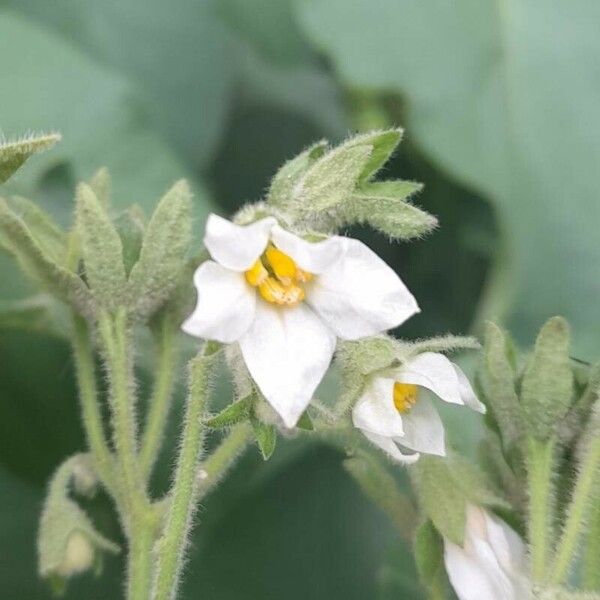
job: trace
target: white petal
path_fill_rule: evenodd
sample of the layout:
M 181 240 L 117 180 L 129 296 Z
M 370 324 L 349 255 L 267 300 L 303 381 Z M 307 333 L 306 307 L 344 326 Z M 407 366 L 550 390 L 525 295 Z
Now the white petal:
M 271 228 L 277 223 L 271 216 L 246 226 L 240 226 L 212 213 L 207 221 L 204 240 L 204 244 L 215 261 L 227 268 L 236 271 L 243 271 L 248 270 L 266 248 L 270 235 Z
M 194 336 L 219 341 L 223 343 L 230 343 L 240 338 L 249 328 L 254 318 L 256 302 L 256 293 L 247 283 L 242 274 L 229 270 L 212 261 L 205 261 L 196 271 L 194 275 L 194 281 L 198 294 L 197 304 L 195 310 L 182 326 L 183 331 Z
M 287 427 L 293 427 L 311 400 L 314 392 L 329 366 L 335 348 L 336 340 L 333 334 L 304 303 L 294 307 L 277 307 L 259 300 L 256 307 L 256 317 L 252 325 L 239 342 L 245 362 L 254 380 L 267 400 L 279 414 Z
M 446 402 L 463 405 L 464 404 L 461 394 L 461 387 L 456 370 L 450 360 L 440 353 L 426 352 L 418 355 L 400 368 L 396 376 L 398 380 L 404 383 L 410 383 L 424 387 L 430 390 Z
M 278 226 L 274 226 L 271 233 L 271 237 L 275 245 L 283 252 L 292 258 L 301 269 L 314 274 L 319 274 L 331 266 L 340 256 L 343 250 L 343 238 L 338 236 L 333 236 L 322 241 L 316 242 L 309 242 L 285 230 Z
M 457 375 L 459 383 L 460 394 L 465 406 L 483 414 L 486 414 L 486 408 L 484 404 L 479 401 L 467 377 L 460 367 L 456 364 L 452 363 Z
M 504 522 L 483 510 L 486 524 L 487 536 L 490 544 L 494 551 L 499 563 L 504 570 L 511 575 L 524 571 L 524 567 L 526 559 L 526 550 L 524 542 L 516 532 Z
M 404 434 L 402 417 L 394 405 L 393 398 L 394 380 L 385 378 L 375 378 L 366 388 L 363 394 L 354 407 L 352 415 L 354 426 L 378 435 L 390 437 L 400 436 Z
M 397 326 L 419 311 L 416 301 L 396 273 L 362 242 L 348 238 L 340 238 L 343 250 L 341 257 L 319 276 L 307 290 L 307 301 L 340 338 L 352 340 L 376 334 Z
M 404 427 L 404 435 L 394 440 L 398 443 L 414 451 L 441 456 L 445 456 L 445 451 L 444 430 L 442 422 L 432 402 L 427 398 L 419 398 L 415 404 L 402 416 Z
M 418 453 L 410 454 L 403 454 L 398 447 L 390 437 L 379 435 L 366 430 L 360 430 L 365 436 L 369 440 L 387 453 L 391 458 L 400 463 L 407 464 L 413 464 L 418 460 L 420 456 Z
M 444 538 L 444 562 L 451 583 L 457 595 L 460 600 L 520 600 L 516 598 L 506 598 L 498 593 L 496 587 L 486 571 L 479 563 L 476 558 L 468 554 L 464 549 Z

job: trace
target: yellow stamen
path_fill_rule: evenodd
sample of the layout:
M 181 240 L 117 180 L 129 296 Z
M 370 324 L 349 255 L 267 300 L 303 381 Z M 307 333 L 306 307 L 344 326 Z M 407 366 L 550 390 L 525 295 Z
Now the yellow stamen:
M 245 272 L 245 276 L 247 281 L 254 287 L 258 286 L 265 281 L 268 277 L 268 272 L 262 262 L 259 258 L 248 271 Z
M 292 306 L 297 304 L 304 299 L 304 290 L 295 284 L 285 285 L 270 276 L 265 281 L 258 286 L 259 292 L 262 297 L 269 302 L 281 305 L 287 305 Z
M 277 278 L 284 284 L 290 284 L 296 276 L 297 272 L 297 268 L 295 262 L 287 255 L 272 245 L 269 245 L 265 253 L 266 258 Z
M 394 404 L 399 413 L 405 413 L 410 410 L 417 400 L 418 390 L 417 386 L 413 384 L 408 384 L 399 382 L 395 382 L 393 390 L 393 398 Z
M 263 255 L 255 262 L 249 270 L 245 272 L 245 277 L 249 284 L 257 288 L 262 298 L 268 302 L 283 306 L 295 306 L 305 298 L 305 293 L 303 288 L 300 284 L 306 283 L 312 279 L 313 275 L 298 268 L 292 258 L 270 244 Z

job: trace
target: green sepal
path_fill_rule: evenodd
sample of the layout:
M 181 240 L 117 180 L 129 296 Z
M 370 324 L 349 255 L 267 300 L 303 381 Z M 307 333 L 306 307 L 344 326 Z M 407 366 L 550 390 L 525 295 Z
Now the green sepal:
M 190 246 L 191 234 L 191 224 L 192 196 L 187 182 L 180 180 L 162 198 L 152 216 L 145 233 L 139 259 L 132 269 L 129 279 L 130 290 L 134 313 L 143 319 L 147 318 L 167 300 L 177 284 L 185 264 L 185 259 Z
M 312 164 L 324 154 L 327 148 L 327 142 L 323 140 L 314 144 L 297 156 L 284 164 L 277 172 L 273 178 L 270 187 L 267 198 L 267 202 L 274 205 L 284 205 L 291 200 L 293 188 L 302 176 Z
M 368 184 L 354 191 L 341 210 L 345 221 L 349 223 L 356 222 L 365 223 L 393 239 L 408 240 L 424 236 L 434 230 L 438 224 L 437 218 L 406 201 L 407 198 L 422 189 L 422 185 L 412 181 L 387 181 Z
M 383 130 L 377 130 L 355 136 L 340 147 L 347 148 L 366 145 L 372 148 L 369 158 L 364 165 L 359 175 L 358 182 L 360 184 L 364 183 L 371 179 L 383 166 L 389 159 L 401 141 L 403 134 L 403 130 L 399 128 L 395 129 Z
M 553 317 L 546 322 L 538 335 L 532 355 L 524 374 L 521 389 L 521 400 L 525 422 L 529 434 L 536 439 L 542 441 L 548 440 L 555 434 L 572 403 L 574 385 L 570 357 L 570 335 L 568 323 L 561 317 Z
M 314 425 L 309 413 L 308 410 L 305 410 L 300 417 L 296 425 L 297 428 L 308 431 L 314 431 Z
M 111 194 L 111 179 L 109 171 L 106 167 L 102 167 L 93 175 L 89 182 L 89 186 L 93 191 L 101 205 L 107 210 L 110 208 Z
M 444 559 L 444 552 L 443 539 L 433 524 L 431 520 L 426 520 L 419 525 L 416 531 L 414 545 L 414 552 L 415 560 L 421 583 L 427 589 L 429 596 L 432 600 L 441 600 L 447 598 L 449 587 L 449 581 L 445 570 Z
M 256 417 L 252 416 L 251 421 L 256 441 L 263 458 L 266 462 L 271 457 L 275 449 L 277 438 L 277 431 L 274 425 L 264 423 L 257 419 Z
M 141 208 L 137 204 L 118 214 L 114 220 L 114 224 L 122 243 L 123 261 L 125 272 L 129 275 L 134 265 L 138 262 L 144 238 L 145 222 L 145 216 Z
M 292 199 L 296 210 L 305 213 L 317 212 L 334 208 L 350 198 L 356 187 L 361 173 L 371 154 L 372 150 L 372 145 L 354 145 L 350 146 L 342 145 L 331 150 L 325 154 L 312 165 L 301 178 L 293 190 Z
M 382 335 L 378 336 L 365 338 L 355 341 L 340 342 L 336 354 L 336 360 L 341 369 L 346 373 L 351 372 L 367 375 L 390 366 L 397 360 L 397 347 L 396 342 L 387 336 Z
M 77 232 L 81 241 L 81 247 L 87 281 L 95 298 L 103 308 L 114 311 L 117 307 L 125 305 L 127 301 L 127 285 L 125 269 L 123 261 L 123 249 L 120 237 L 104 208 L 89 185 L 82 183 L 77 186 L 76 201 L 76 220 Z
M 13 141 L 0 141 L 0 184 L 6 182 L 24 163 L 29 158 L 34 154 L 50 148 L 61 139 L 60 133 L 26 137 Z
M 244 398 L 233 403 L 228 406 L 222 411 L 216 415 L 208 419 L 205 423 L 209 428 L 218 429 L 232 426 L 248 419 L 252 413 L 254 401 L 254 394 L 250 394 Z
M 66 578 L 56 574 L 52 574 L 47 578 L 51 593 L 53 597 L 58 598 L 63 597 L 66 591 L 68 582 Z
M 17 260 L 25 273 L 40 284 L 46 290 L 60 299 L 70 304 L 83 314 L 89 315 L 93 308 L 93 301 L 88 289 L 79 276 L 53 261 L 46 254 L 23 219 L 14 213 L 4 199 L 0 198 L 0 229 L 3 245 Z
M 509 343 L 504 333 L 498 326 L 491 322 L 487 322 L 485 328 L 484 345 L 480 370 L 480 381 L 485 398 L 500 430 L 503 443 L 509 453 L 522 441 L 523 431 L 523 410 L 518 398 L 515 385 L 516 374 L 511 361 Z

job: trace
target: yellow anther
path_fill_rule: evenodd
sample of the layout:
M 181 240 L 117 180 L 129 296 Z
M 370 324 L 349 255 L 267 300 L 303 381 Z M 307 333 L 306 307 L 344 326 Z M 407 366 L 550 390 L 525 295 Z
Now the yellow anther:
M 405 413 L 417 402 L 418 389 L 416 385 L 403 383 L 399 382 L 395 382 L 393 390 L 393 398 L 394 404 L 399 413 Z
M 277 278 L 284 284 L 290 284 L 294 279 L 296 277 L 297 269 L 295 262 L 287 255 L 272 245 L 269 245 L 265 253 L 266 258 Z
M 275 304 L 282 305 L 293 306 L 304 300 L 304 291 L 298 286 L 293 284 L 285 285 L 272 277 L 268 277 L 265 281 L 258 286 L 260 295 L 267 301 Z
M 256 287 L 265 281 L 268 277 L 268 272 L 259 257 L 248 271 L 245 272 L 246 279 L 250 285 Z

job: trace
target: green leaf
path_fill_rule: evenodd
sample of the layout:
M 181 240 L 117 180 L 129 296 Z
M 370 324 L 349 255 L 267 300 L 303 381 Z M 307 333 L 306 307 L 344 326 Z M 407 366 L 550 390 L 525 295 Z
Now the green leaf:
M 446 598 L 449 584 L 445 569 L 443 556 L 444 556 L 443 540 L 431 521 L 427 519 L 417 528 L 414 547 L 415 560 L 421 581 L 428 591 L 431 600 L 442 600 Z
M 84 314 L 90 314 L 92 302 L 89 291 L 81 279 L 75 274 L 52 261 L 44 252 L 38 243 L 33 237 L 25 222 L 11 211 L 5 201 L 0 198 L 0 231 L 3 239 L 3 243 L 16 258 L 24 272 L 38 282 L 48 291 L 60 299 L 75 306 Z
M 498 210 L 501 230 L 506 232 L 507 257 L 510 262 L 506 285 L 497 288 L 509 301 L 510 327 L 524 344 L 547 314 L 564 314 L 574 328 L 577 356 L 593 356 L 597 349 L 599 327 L 595 303 L 588 299 L 600 297 L 600 280 L 597 276 L 600 253 L 596 230 L 600 219 L 596 172 L 600 159 L 600 82 L 596 76 L 600 39 L 597 34 L 598 4 L 593 0 L 582 0 L 575 11 L 569 3 L 530 0 L 526 3 L 462 2 L 458 5 L 440 0 L 431 2 L 380 0 L 375 11 L 368 1 L 324 0 L 297 0 L 297 16 L 309 39 L 330 59 L 338 77 L 351 89 L 387 91 L 401 96 L 401 101 L 392 101 L 394 116 L 401 108 L 405 126 L 413 141 L 436 165 L 462 183 L 488 197 Z
M 0 184 L 5 182 L 22 166 L 24 162 L 34 154 L 50 148 L 62 138 L 59 134 L 47 134 L 49 135 L 30 136 L 19 139 L 15 141 L 4 141 L 0 140 Z
M 521 389 L 521 399 L 527 430 L 532 436 L 541 441 L 548 440 L 556 431 L 571 405 L 573 398 L 573 377 L 570 358 L 570 333 L 568 323 L 561 317 L 553 317 L 546 322 L 537 337 L 534 350 L 524 374 Z
M 85 266 L 85 273 L 89 284 L 95 297 L 102 306 L 109 310 L 113 310 L 126 302 L 126 276 L 123 261 L 123 250 L 121 241 L 114 226 L 92 190 L 87 184 L 82 183 L 77 187 L 76 202 L 76 215 L 77 229 L 82 245 L 82 253 Z
M 206 421 L 206 426 L 217 429 L 231 426 L 241 422 L 249 418 L 251 414 L 254 401 L 254 394 L 250 394 L 250 395 L 229 405 L 219 413 Z
M 272 425 L 264 423 L 253 417 L 251 420 L 256 440 L 263 458 L 266 462 L 271 457 L 275 449 L 277 438 L 276 428 Z
M 323 140 L 312 145 L 304 151 L 294 158 L 288 161 L 280 168 L 272 179 L 267 198 L 267 201 L 276 205 L 284 205 L 292 200 L 292 192 L 294 187 L 301 177 L 316 160 L 323 156 L 327 148 L 327 142 Z
M 388 160 L 402 139 L 403 129 L 390 129 L 392 130 L 374 131 L 353 137 L 341 147 L 347 148 L 364 145 L 370 145 L 372 149 L 371 153 L 359 176 L 359 183 L 363 184 L 370 180 L 383 166 Z
M 178 181 L 165 195 L 157 207 L 146 230 L 139 260 L 132 269 L 129 281 L 132 299 L 135 304 L 134 311 L 144 318 L 150 316 L 169 296 L 175 287 L 185 264 L 185 259 L 190 246 L 191 232 L 191 213 L 192 207 L 191 194 L 188 184 L 184 181 Z
M 114 225 L 121 240 L 123 251 L 123 261 L 126 273 L 130 274 L 134 266 L 139 260 L 143 242 L 146 224 L 146 220 L 142 210 L 138 205 L 133 206 L 116 216 L 114 220 Z
M 481 368 L 481 382 L 484 394 L 501 431 L 503 440 L 508 451 L 520 442 L 523 434 L 523 411 L 516 393 L 515 386 L 516 374 L 511 363 L 508 353 L 507 341 L 503 332 L 498 326 L 491 322 L 486 322 L 485 337 Z
M 95 194 L 98 200 L 105 209 L 108 210 L 110 206 L 111 194 L 111 177 L 108 168 L 102 167 L 97 171 L 90 180 L 89 185 Z
M 357 482 L 365 495 L 389 518 L 396 527 L 399 533 L 406 539 L 411 540 L 416 517 L 414 507 L 405 493 L 401 491 L 397 482 L 385 467 L 377 460 L 367 457 L 357 456 L 344 460 L 343 464 L 345 469 Z
M 314 431 L 314 425 L 309 413 L 308 410 L 305 410 L 300 417 L 296 425 L 297 428 L 308 431 Z
M 32 235 L 40 246 L 45 254 L 55 262 L 65 266 L 67 255 L 67 235 L 59 227 L 51 217 L 36 204 L 22 197 L 15 196 L 8 199 L 7 203 L 10 207 L 26 224 Z
M 361 174 L 371 155 L 373 146 L 369 145 L 359 145 L 349 146 L 343 145 L 329 151 L 314 163 L 301 178 L 293 191 L 293 200 L 298 210 L 305 212 L 319 211 L 335 207 L 350 197 L 354 190 Z

